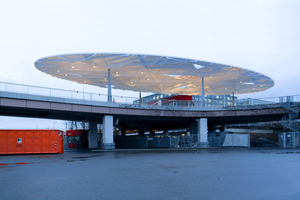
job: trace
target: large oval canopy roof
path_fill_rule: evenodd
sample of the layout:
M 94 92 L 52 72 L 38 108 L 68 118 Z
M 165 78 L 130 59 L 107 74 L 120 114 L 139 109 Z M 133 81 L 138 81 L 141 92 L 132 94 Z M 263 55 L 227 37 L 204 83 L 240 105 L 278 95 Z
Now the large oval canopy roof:
M 220 95 L 225 95 L 234 93 L 239 94 L 257 92 L 266 90 L 274 85 L 274 81 L 268 77 L 259 73 L 249 70 L 223 64 L 219 64 L 205 61 L 172 57 L 140 54 L 104 53 L 91 53 L 89 54 L 76 54 L 52 56 L 43 58 L 36 61 L 35 67 L 41 71 L 56 77 L 84 84 L 88 84 L 103 87 L 107 87 L 108 83 L 108 69 L 110 69 L 111 84 L 113 88 L 117 89 L 168 94 L 177 94 L 198 95 L 202 93 L 202 78 L 204 78 L 204 86 L 205 94 L 209 95 L 213 94 Z

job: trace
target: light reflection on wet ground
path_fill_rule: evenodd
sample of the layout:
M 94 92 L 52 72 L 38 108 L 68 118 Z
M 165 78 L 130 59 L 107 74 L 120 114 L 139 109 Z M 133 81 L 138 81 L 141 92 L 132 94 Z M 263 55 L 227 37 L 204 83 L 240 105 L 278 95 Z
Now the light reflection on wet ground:
M 192 149 L 162 149 L 126 150 L 104 151 L 100 150 L 90 151 L 67 151 L 62 155 L 51 154 L 33 155 L 18 155 L 0 156 L 0 177 L 1 199 L 125 199 L 247 199 L 300 199 L 300 149 L 232 148 Z

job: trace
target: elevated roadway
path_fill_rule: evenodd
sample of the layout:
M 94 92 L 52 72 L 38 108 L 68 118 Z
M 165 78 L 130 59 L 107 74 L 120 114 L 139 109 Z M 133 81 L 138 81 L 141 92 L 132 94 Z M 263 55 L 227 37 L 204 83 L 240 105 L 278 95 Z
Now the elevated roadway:
M 36 118 L 57 119 L 75 121 L 84 121 L 90 123 L 89 140 L 89 147 L 93 148 L 97 147 L 97 124 L 103 124 L 103 140 L 102 147 L 105 149 L 114 149 L 113 130 L 113 126 L 120 128 L 122 134 L 125 134 L 125 130 L 138 130 L 139 135 L 143 136 L 145 130 L 149 131 L 158 130 L 168 130 L 186 128 L 190 128 L 193 133 L 198 134 L 198 143 L 204 147 L 208 146 L 207 137 L 207 131 L 214 130 L 215 125 L 237 124 L 280 120 L 285 115 L 289 113 L 288 109 L 284 108 L 278 103 L 250 106 L 206 107 L 185 107 L 163 106 L 155 106 L 132 104 L 107 102 L 79 99 L 57 97 L 25 93 L 20 93 L 5 91 L 0 91 L 0 115 L 7 116 L 27 117 Z
M 142 123 L 145 129 L 173 129 L 189 127 L 190 123 L 200 118 L 207 118 L 209 127 L 212 125 L 221 125 L 243 123 L 248 123 L 270 121 L 280 120 L 282 116 L 288 113 L 288 109 L 282 108 L 280 104 L 274 104 L 250 106 L 208 107 L 165 107 L 141 105 L 86 101 L 54 97 L 48 97 L 36 95 L 29 95 L 18 93 L 4 92 L 0 92 L 0 115 L 10 116 L 55 119 L 78 121 L 94 121 L 101 123 L 104 115 L 112 115 L 115 120 L 118 119 L 118 125 L 125 129 L 137 129 L 138 125 Z

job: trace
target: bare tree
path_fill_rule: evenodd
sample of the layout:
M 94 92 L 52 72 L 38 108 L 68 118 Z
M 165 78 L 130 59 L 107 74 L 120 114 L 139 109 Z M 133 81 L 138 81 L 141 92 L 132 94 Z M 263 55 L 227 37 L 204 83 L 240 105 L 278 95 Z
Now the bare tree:
M 85 130 L 89 130 L 89 124 L 86 122 L 70 121 L 65 123 L 67 124 L 66 125 L 67 129 L 72 130 L 76 130 L 80 129 Z

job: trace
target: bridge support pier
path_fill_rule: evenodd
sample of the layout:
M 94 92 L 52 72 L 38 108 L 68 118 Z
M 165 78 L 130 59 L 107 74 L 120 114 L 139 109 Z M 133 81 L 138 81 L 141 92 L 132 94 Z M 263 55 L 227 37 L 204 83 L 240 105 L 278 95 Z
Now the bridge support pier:
M 195 122 L 191 122 L 190 125 L 190 134 L 193 135 L 198 134 L 197 130 L 198 128 L 198 123 L 194 121 Z
M 151 136 L 155 136 L 155 134 L 154 130 L 150 130 L 150 134 Z
M 198 121 L 198 127 L 197 131 L 198 139 L 197 147 L 200 148 L 202 148 L 209 147 L 208 136 L 208 131 L 207 118 L 200 118 Z
M 109 115 L 105 115 L 102 120 L 103 128 L 103 138 L 102 149 L 108 150 L 115 149 L 115 144 L 113 140 L 113 116 Z
M 144 131 L 145 133 L 144 129 L 144 125 L 140 123 L 138 126 L 138 136 L 144 137 L 145 136 Z
M 89 138 L 89 148 L 95 148 L 99 147 L 97 145 L 97 122 L 95 121 L 90 121 L 89 124 L 89 134 L 88 132 L 89 136 L 88 134 Z

